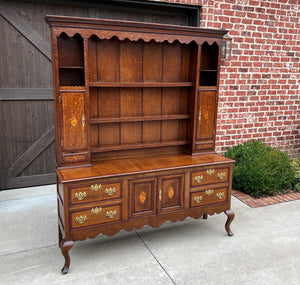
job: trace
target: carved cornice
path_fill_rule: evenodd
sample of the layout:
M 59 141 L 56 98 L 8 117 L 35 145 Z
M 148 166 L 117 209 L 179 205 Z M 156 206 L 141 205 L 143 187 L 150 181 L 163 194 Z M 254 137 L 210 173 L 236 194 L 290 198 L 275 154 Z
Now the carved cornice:
M 62 33 L 66 33 L 70 37 L 72 37 L 78 33 L 84 38 L 88 38 L 95 36 L 101 39 L 109 39 L 116 37 L 122 41 L 127 39 L 131 41 L 137 41 L 142 40 L 146 42 L 153 40 L 156 42 L 162 42 L 166 41 L 170 43 L 177 41 L 183 44 L 188 44 L 194 41 L 198 44 L 202 44 L 205 40 L 211 45 L 214 41 L 219 43 L 227 32 L 226 30 L 206 29 L 194 27 L 190 27 L 169 25 L 143 23 L 124 21 L 105 20 L 85 18 L 54 16 L 47 16 L 45 19 L 49 25 L 53 30 L 54 35 L 58 36 Z

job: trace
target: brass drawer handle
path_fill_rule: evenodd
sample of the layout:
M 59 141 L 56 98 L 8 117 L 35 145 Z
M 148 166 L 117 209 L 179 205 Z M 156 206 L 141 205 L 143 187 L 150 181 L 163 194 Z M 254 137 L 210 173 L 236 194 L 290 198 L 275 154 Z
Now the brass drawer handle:
M 213 169 L 208 169 L 207 172 L 207 174 L 211 176 L 211 175 L 215 173 L 215 170 Z
M 221 180 L 225 178 L 226 174 L 225 172 L 221 172 L 217 174 L 217 177 Z
M 86 192 L 81 192 L 77 193 L 77 191 L 74 196 L 75 196 L 75 198 L 79 199 L 77 200 L 81 200 L 86 199 L 84 198 L 88 195 L 87 194 Z
M 210 196 L 212 193 L 213 195 L 214 190 L 212 189 L 208 189 L 205 191 L 205 195 L 206 194 Z
M 199 183 L 203 180 L 203 175 L 198 175 L 200 176 L 196 176 L 195 175 L 194 180 Z
M 83 224 L 86 220 L 87 222 L 87 216 L 86 215 L 82 216 L 83 215 L 79 216 L 76 216 L 75 221 L 76 219 L 76 223 L 77 221 L 79 224 Z
M 107 211 L 106 214 L 107 217 L 111 219 L 112 219 L 117 215 L 117 211 L 115 210 L 110 210 L 112 211 Z
M 95 207 L 97 208 L 92 208 L 91 211 L 92 214 L 96 214 L 96 215 L 102 212 L 102 208 L 100 207 Z
M 216 197 L 221 200 L 222 199 L 224 198 L 225 193 L 224 192 L 220 192 L 216 194 Z
M 194 196 L 194 199 L 193 197 L 194 202 L 198 204 L 199 203 L 202 201 L 202 196 Z
M 109 187 L 111 188 L 106 188 L 105 191 L 105 193 L 109 195 L 110 196 L 111 196 L 117 191 L 116 188 L 117 187 Z
M 101 189 L 102 189 L 102 185 L 100 184 L 94 184 L 96 185 L 91 185 L 90 189 L 96 192 L 97 191 Z

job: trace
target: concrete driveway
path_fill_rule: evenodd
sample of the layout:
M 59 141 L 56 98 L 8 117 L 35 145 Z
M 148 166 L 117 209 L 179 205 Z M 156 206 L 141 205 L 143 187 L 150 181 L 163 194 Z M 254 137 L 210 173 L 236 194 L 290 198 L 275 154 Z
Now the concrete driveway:
M 55 185 L 4 191 L 0 192 L 0 214 L 1 220 L 0 243 L 0 284 L 73 284 L 106 284 L 110 285 L 121 284 L 160 284 L 164 285 L 173 284 L 213 284 L 245 285 L 244 284 L 300 285 L 300 200 L 293 201 L 260 208 L 251 208 L 232 196 L 232 208 L 237 216 L 231 225 L 234 236 L 228 237 L 224 228 L 226 218 L 225 214 L 209 216 L 207 220 L 188 219 L 182 222 L 168 223 L 157 229 L 147 226 L 139 230 L 130 232 L 122 231 L 112 237 L 100 236 L 94 239 L 76 243 L 70 252 L 71 264 L 69 274 L 63 276 L 60 271 L 64 261 L 58 245 L 56 199 Z

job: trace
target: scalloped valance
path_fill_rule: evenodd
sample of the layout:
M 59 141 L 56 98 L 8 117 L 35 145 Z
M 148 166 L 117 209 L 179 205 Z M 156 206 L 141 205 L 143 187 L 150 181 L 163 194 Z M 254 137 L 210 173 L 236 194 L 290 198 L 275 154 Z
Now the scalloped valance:
M 133 41 L 142 40 L 146 42 L 153 40 L 156 42 L 162 42 L 166 41 L 170 43 L 177 41 L 183 44 L 188 44 L 194 41 L 198 44 L 201 44 L 206 41 L 210 46 L 214 42 L 220 43 L 223 37 L 227 32 L 226 30 L 204 29 L 203 28 L 167 25 L 143 23 L 124 21 L 117 21 L 83 18 L 70 17 L 52 16 L 47 16 L 46 20 L 50 26 L 54 28 L 53 32 L 55 36 L 59 36 L 62 33 L 66 33 L 69 37 L 73 37 L 76 34 L 80 34 L 84 38 L 88 38 L 95 36 L 101 39 L 111 39 L 112 37 L 116 37 L 122 41 L 126 39 Z

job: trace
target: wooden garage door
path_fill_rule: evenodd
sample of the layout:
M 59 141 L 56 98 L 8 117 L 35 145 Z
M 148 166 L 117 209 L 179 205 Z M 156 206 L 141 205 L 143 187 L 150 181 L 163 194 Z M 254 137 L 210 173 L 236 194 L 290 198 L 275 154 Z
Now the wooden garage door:
M 131 20 L 186 25 L 199 25 L 199 7 L 178 5 L 168 5 L 161 3 L 162 7 L 159 7 L 157 2 L 139 1 L 93 1 L 89 2 L 83 1 L 6 1 L 0 1 L 0 132 L 1 136 L 0 143 L 0 168 L 1 176 L 0 185 L 1 189 L 6 189 L 46 184 L 55 183 L 54 165 L 55 161 L 54 126 L 51 61 L 50 32 L 44 18 L 47 14 Z

